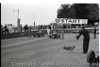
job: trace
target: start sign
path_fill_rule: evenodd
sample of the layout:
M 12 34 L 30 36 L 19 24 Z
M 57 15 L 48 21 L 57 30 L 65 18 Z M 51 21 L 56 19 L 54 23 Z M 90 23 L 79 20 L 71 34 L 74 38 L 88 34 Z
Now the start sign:
M 63 18 L 57 18 L 54 20 L 58 23 L 62 23 L 71 24 L 87 24 L 88 20 L 89 19 L 75 19 Z

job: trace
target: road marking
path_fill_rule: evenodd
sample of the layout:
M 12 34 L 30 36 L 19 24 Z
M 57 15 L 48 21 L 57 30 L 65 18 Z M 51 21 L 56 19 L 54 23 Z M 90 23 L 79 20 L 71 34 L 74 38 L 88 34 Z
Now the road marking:
M 43 39 L 44 38 L 36 38 L 38 39 L 30 40 L 26 41 L 14 44 L 6 46 L 0 47 L 3 48 L 14 46 L 26 43 L 33 41 L 35 41 Z M 46 38 L 46 37 L 45 36 L 45 38 Z

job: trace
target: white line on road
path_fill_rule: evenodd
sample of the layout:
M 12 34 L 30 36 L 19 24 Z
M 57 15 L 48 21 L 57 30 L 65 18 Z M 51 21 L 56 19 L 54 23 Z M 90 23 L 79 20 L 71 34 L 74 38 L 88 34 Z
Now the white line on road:
M 0 47 L 3 48 L 9 47 L 22 44 L 27 43 L 33 41 L 35 41 L 43 39 L 44 38 L 36 38 L 38 39 L 30 40 L 26 41 L 14 44 L 6 46 Z M 46 37 L 45 36 L 45 38 L 46 38 Z

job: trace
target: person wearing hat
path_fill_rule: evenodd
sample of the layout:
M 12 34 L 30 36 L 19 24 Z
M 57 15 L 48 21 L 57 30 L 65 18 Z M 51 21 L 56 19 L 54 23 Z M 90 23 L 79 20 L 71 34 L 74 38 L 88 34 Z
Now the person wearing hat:
M 82 34 L 84 38 L 83 39 L 83 53 L 87 53 L 88 51 L 89 46 L 90 36 L 88 30 L 87 31 L 83 25 L 82 30 L 79 31 L 79 35 L 76 36 L 77 40 L 79 39 Z

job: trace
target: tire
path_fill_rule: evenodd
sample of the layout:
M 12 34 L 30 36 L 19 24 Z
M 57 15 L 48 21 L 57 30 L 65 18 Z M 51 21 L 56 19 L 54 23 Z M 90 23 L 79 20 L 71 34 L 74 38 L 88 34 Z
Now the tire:
M 95 57 L 95 52 L 94 51 L 90 51 L 87 55 L 87 63 L 88 63 L 92 64 Z

